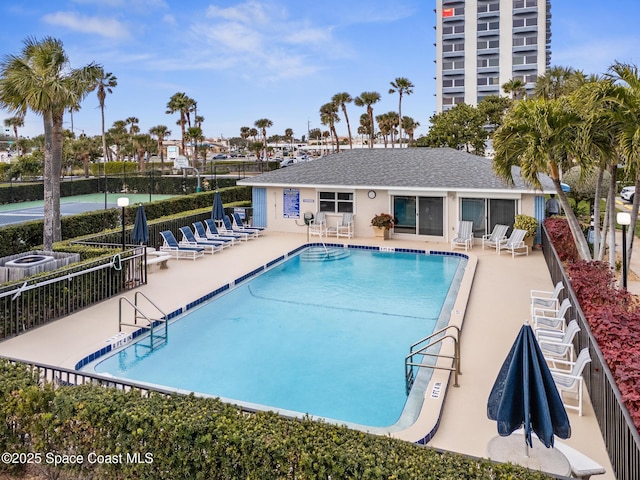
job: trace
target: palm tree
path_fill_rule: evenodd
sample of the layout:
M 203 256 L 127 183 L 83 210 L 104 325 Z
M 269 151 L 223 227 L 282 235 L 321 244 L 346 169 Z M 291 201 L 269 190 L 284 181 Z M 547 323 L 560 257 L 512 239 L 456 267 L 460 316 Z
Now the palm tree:
M 352 137 L 349 120 L 346 108 L 346 104 L 352 102 L 353 100 L 349 93 L 345 92 L 335 94 L 332 98 L 332 102 L 337 106 L 341 108 L 347 125 L 348 132 L 349 144 L 351 149 L 353 148 L 352 143 Z
M 188 122 L 188 114 L 193 104 L 193 100 L 187 96 L 185 92 L 178 92 L 172 96 L 167 104 L 166 114 L 172 114 L 178 112 L 180 116 L 179 120 L 176 122 L 181 128 L 181 154 L 185 156 L 185 138 L 186 126 Z
M 640 73 L 635 65 L 617 62 L 609 68 L 608 76 L 616 83 L 617 87 L 608 98 L 616 104 L 615 112 L 612 118 L 613 124 L 617 126 L 618 134 L 618 141 L 620 152 L 625 161 L 627 170 L 635 173 L 636 191 L 640 191 Z M 634 195 L 631 213 L 631 225 L 636 225 L 640 203 L 640 195 Z M 629 247 L 627 253 L 627 264 L 630 261 L 635 233 L 635 228 L 630 228 L 627 237 L 627 243 Z
M 408 145 L 411 146 L 414 142 L 414 136 L 415 130 L 421 125 L 411 117 L 405 115 L 402 119 L 402 126 L 406 132 L 409 138 Z
M 24 116 L 19 115 L 4 119 L 4 125 L 13 129 L 16 142 L 18 141 L 18 127 L 24 126 Z
M 524 98 L 526 94 L 526 89 L 525 91 L 526 84 L 522 79 L 518 78 L 514 78 L 503 84 L 502 87 L 503 91 L 507 94 L 511 94 L 512 100 L 516 100 Z
M 140 120 L 136 117 L 131 116 L 133 117 L 129 117 L 125 120 L 125 124 L 130 125 L 129 132 L 129 134 L 132 135 L 136 134 L 140 132 L 140 129 L 138 125 L 139 121 Z
M 106 163 L 110 158 L 110 152 L 107 148 L 105 130 L 105 125 L 104 112 L 106 95 L 107 93 L 111 94 L 113 88 L 117 87 L 117 78 L 111 73 L 105 73 L 103 69 L 98 80 L 97 89 L 97 95 L 101 111 L 101 129 L 102 139 L 103 159 L 106 167 Z M 105 174 L 105 180 L 106 178 L 106 172 Z
M 583 120 L 565 99 L 552 100 L 538 99 L 529 99 L 517 102 L 507 114 L 501 127 L 497 129 L 494 135 L 495 156 L 493 162 L 495 173 L 506 181 L 513 184 L 512 167 L 518 166 L 525 181 L 537 188 L 541 187 L 539 173 L 547 174 L 552 180 L 561 205 L 566 215 L 580 257 L 585 260 L 591 260 L 590 249 L 577 219 L 561 186 L 560 171 L 571 163 L 586 169 L 591 166 L 580 153 L 577 146 L 578 130 Z
M 339 152 L 339 143 L 337 133 L 335 127 L 335 123 L 340 121 L 338 114 L 338 106 L 333 102 L 329 102 L 320 107 L 320 112 L 321 124 L 329 126 L 330 132 L 331 137 L 335 139 L 336 145 L 336 151 Z
M 372 105 L 380 101 L 380 94 L 377 92 L 362 92 L 360 96 L 356 97 L 354 100 L 355 105 L 361 107 L 366 107 L 369 120 L 369 133 L 370 141 L 369 148 L 373 148 L 374 139 L 375 135 L 375 127 L 374 120 L 373 109 Z
M 257 142 L 257 136 L 259 133 L 259 131 L 255 128 L 250 128 L 249 132 L 249 136 L 252 138 L 254 142 Z
M 149 135 L 157 137 L 157 147 L 160 154 L 161 162 L 161 170 L 164 170 L 164 154 L 163 143 L 166 138 L 171 135 L 171 131 L 169 130 L 167 126 L 162 125 L 158 125 L 153 127 L 149 131 Z
M 545 74 L 537 78 L 535 86 L 535 97 L 539 98 L 556 99 L 573 91 L 583 83 L 585 78 L 584 74 L 569 67 L 553 66 Z
M 266 129 L 273 126 L 273 122 L 265 117 L 254 122 L 255 127 L 261 129 L 262 133 L 264 148 L 263 160 L 267 160 L 267 136 Z
M 251 127 L 244 126 L 240 128 L 240 134 L 241 138 L 245 140 L 245 148 L 247 148 L 248 144 L 247 139 L 249 138 L 251 129 L 249 128 Z
M 398 116 L 400 128 L 399 133 L 399 138 L 400 148 L 402 148 L 402 108 L 401 110 L 402 103 L 402 99 L 403 95 L 412 95 L 414 86 L 411 81 L 404 77 L 397 77 L 394 82 L 390 82 L 392 88 L 389 89 L 389 94 L 398 93 L 399 95 L 399 99 Z
M 285 129 L 285 139 L 289 142 L 291 150 L 293 150 L 293 143 L 294 133 L 293 129 L 289 128 Z
M 23 116 L 29 109 L 42 116 L 43 120 L 45 137 L 44 190 L 44 211 L 43 246 L 46 251 L 52 250 L 53 243 L 61 239 L 60 206 L 60 179 L 62 160 L 63 130 L 63 118 L 65 110 L 80 103 L 89 92 L 96 87 L 102 69 L 93 63 L 78 69 L 71 69 L 61 41 L 50 37 L 46 37 L 39 41 L 34 38 L 26 38 L 21 55 L 6 55 L 0 65 L 0 107 Z

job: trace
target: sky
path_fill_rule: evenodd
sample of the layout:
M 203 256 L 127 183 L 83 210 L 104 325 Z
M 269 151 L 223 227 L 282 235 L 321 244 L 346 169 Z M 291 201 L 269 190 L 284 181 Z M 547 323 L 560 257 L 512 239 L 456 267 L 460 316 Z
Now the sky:
M 320 123 L 319 108 L 338 92 L 347 92 L 354 98 L 364 92 L 376 91 L 382 100 L 374 105 L 374 115 L 398 110 L 398 94 L 389 94 L 390 82 L 402 76 L 414 83 L 413 94 L 403 97 L 402 113 L 420 123 L 415 138 L 428 132 L 429 119 L 435 112 L 435 0 L 326 0 L 315 2 L 295 0 L 56 0 L 1 3 L 0 58 L 20 54 L 26 38 L 54 37 L 62 41 L 73 69 L 96 63 L 117 77 L 118 84 L 106 98 L 105 128 L 110 128 L 114 121 L 137 117 L 143 134 L 155 125 L 167 125 L 175 139 L 181 137 L 177 114 L 165 114 L 170 96 L 180 91 L 197 101 L 197 114 L 205 117 L 202 127 L 206 137 L 238 137 L 242 126 L 254 127 L 255 120 L 267 118 L 274 122 L 267 135 L 281 134 L 291 127 L 297 139 L 313 128 L 327 129 Z M 640 4 L 635 0 L 552 0 L 551 65 L 568 66 L 590 73 L 602 74 L 616 61 L 640 65 Z M 80 111 L 72 114 L 75 134 L 100 135 L 100 109 L 95 91 L 83 101 Z M 42 118 L 30 112 L 18 134 L 32 137 L 43 133 Z M 347 108 L 354 132 L 365 109 L 351 104 Z M 339 135 L 346 135 L 346 124 L 343 118 L 336 126 Z M 64 128 L 71 128 L 71 117 L 66 114 Z M 0 112 L 0 119 L 11 117 L 10 112 Z

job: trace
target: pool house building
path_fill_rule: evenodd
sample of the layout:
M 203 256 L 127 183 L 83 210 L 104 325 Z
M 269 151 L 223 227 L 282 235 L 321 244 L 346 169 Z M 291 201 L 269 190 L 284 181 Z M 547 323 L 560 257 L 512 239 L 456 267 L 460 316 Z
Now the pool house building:
M 409 148 L 405 149 L 349 150 L 308 162 L 290 166 L 239 181 L 239 185 L 253 186 L 253 224 L 281 232 L 303 232 L 305 214 L 325 213 L 327 228 L 331 231 L 347 212 L 353 214 L 353 235 L 357 237 L 374 237 L 370 222 L 374 215 L 381 213 L 391 213 L 396 221 L 390 236 L 397 239 L 407 238 L 449 243 L 456 233 L 458 222 L 462 220 L 473 220 L 474 239 L 490 232 L 495 224 L 513 225 L 515 215 L 522 214 L 533 216 L 541 222 L 544 218 L 544 195 L 555 191 L 551 178 L 541 175 L 542 190 L 524 183 L 517 167 L 513 171 L 514 184 L 510 185 L 495 174 L 490 159 L 447 148 Z

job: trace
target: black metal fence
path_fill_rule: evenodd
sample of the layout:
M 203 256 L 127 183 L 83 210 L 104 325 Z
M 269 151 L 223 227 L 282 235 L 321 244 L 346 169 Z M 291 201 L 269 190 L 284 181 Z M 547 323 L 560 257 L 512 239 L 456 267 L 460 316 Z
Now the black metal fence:
M 143 247 L 134 247 L 131 249 L 93 262 L 80 264 L 67 268 L 56 270 L 50 274 L 30 278 L 19 284 L 10 284 L 0 288 L 0 339 L 19 334 L 75 312 L 101 301 L 118 295 L 122 292 L 147 283 L 146 253 Z
M 560 299 L 569 298 L 572 307 L 566 316 L 575 317 L 581 329 L 574 342 L 577 351 L 588 347 L 592 361 L 583 373 L 585 383 L 616 477 L 620 480 L 636 480 L 640 478 L 640 437 L 632 419 L 622 400 L 621 394 L 592 333 L 577 300 L 575 293 L 546 230 L 543 225 L 542 231 L 543 241 L 543 252 L 553 283 L 563 282 L 564 286 Z

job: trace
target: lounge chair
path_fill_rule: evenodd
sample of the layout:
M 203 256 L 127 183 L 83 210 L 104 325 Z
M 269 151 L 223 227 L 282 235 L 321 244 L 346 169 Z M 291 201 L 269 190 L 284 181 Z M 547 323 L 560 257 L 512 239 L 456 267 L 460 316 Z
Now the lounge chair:
M 197 241 L 214 241 L 221 242 L 223 248 L 234 245 L 236 242 L 236 238 L 226 237 L 222 237 L 208 234 L 207 230 L 202 222 L 193 222 L 192 224 L 194 228 L 194 235 Z
M 263 227 L 252 226 L 250 225 L 245 225 L 242 219 L 238 213 L 234 212 L 233 215 L 233 219 L 235 224 L 240 227 L 252 229 L 257 230 L 262 232 L 263 231 L 267 229 Z
M 314 218 L 310 221 L 309 226 L 309 235 L 317 235 L 321 237 L 327 235 L 326 214 L 322 211 L 316 214 Z
M 571 361 L 575 361 L 573 339 L 580 329 L 576 320 L 572 320 L 568 325 L 564 332 L 552 329 L 539 329 L 535 330 L 539 345 L 544 357 L 555 367 L 555 359 L 559 359 Z
M 210 219 L 205 219 L 206 230 L 207 236 L 215 238 L 227 238 L 231 239 L 235 242 L 243 240 L 247 241 L 249 237 L 238 234 L 228 233 L 221 234 L 218 229 L 214 220 Z
M 536 309 L 552 310 L 551 309 L 559 310 L 559 296 L 564 287 L 564 283 L 560 281 L 555 286 L 553 291 L 546 291 L 531 289 L 531 309 L 533 314 L 535 308 Z
M 579 354 L 575 362 L 567 362 L 560 360 L 556 360 L 557 363 L 563 364 L 570 369 L 567 370 L 551 368 L 550 371 L 563 400 L 564 408 L 577 410 L 580 416 L 582 416 L 583 379 L 583 371 L 585 367 L 591 360 L 588 349 L 584 347 Z M 577 405 L 571 404 L 565 401 L 563 393 L 574 393 L 577 397 Z
M 204 255 L 204 248 L 200 247 L 189 247 L 180 245 L 171 231 L 162 231 L 160 233 L 164 242 L 159 250 L 169 252 L 175 259 L 186 258 L 190 258 L 194 260 Z
M 507 241 L 507 237 L 506 235 L 509 227 L 508 225 L 496 224 L 493 228 L 492 233 L 488 234 L 482 236 L 482 248 L 484 251 L 485 245 L 492 247 L 498 250 L 498 245 Z
M 229 219 L 232 225 L 233 231 L 245 232 L 249 232 L 253 233 L 257 236 L 263 235 L 263 229 L 245 226 L 240 217 L 237 213 L 232 214 L 234 215 L 229 215 Z
M 473 221 L 460 221 L 458 224 L 458 230 L 455 237 L 451 240 L 451 249 L 458 247 L 464 247 L 466 251 L 473 247 Z
M 180 244 L 184 246 L 197 247 L 203 248 L 210 253 L 213 254 L 216 252 L 220 251 L 224 248 L 220 242 L 208 241 L 198 241 L 190 228 L 186 226 L 180 228 L 183 237 Z
M 235 229 L 232 224 L 229 218 L 225 216 L 223 219 L 223 223 L 219 230 L 223 231 L 226 234 L 230 233 L 242 235 L 245 239 L 258 238 L 258 233 L 254 231 L 248 231 Z
M 506 242 L 497 245 L 497 250 L 500 255 L 504 251 L 511 252 L 513 257 L 524 254 L 528 255 L 528 246 L 524 242 L 524 238 L 527 232 L 521 229 L 514 229 Z
M 566 325 L 565 316 L 571 305 L 570 299 L 565 298 L 557 311 L 534 310 L 534 315 L 532 316 L 534 327 L 534 329 L 539 328 L 549 328 L 564 331 Z

